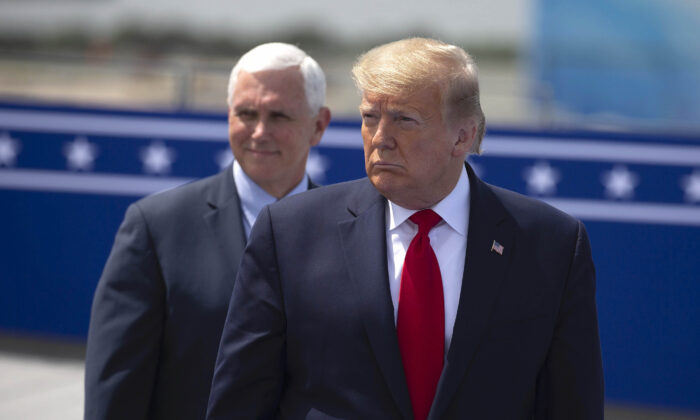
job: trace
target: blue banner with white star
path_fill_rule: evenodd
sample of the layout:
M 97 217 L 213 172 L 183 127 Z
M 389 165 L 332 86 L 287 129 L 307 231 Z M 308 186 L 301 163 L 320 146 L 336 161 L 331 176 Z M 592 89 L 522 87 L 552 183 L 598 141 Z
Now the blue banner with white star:
M 488 182 L 537 197 L 583 220 L 589 232 L 598 276 L 597 296 L 606 381 L 606 395 L 610 400 L 700 411 L 700 365 L 697 361 L 700 350 L 700 204 L 700 136 L 611 132 L 564 132 L 490 129 L 484 141 L 484 154 L 468 159 L 480 176 Z M 85 338 L 92 296 L 126 207 L 137 198 L 215 173 L 231 162 L 225 115 L 141 112 L 24 105 L 0 103 L 0 320 L 0 329 L 5 331 Z M 365 176 L 358 121 L 332 122 L 319 147 L 313 149 L 306 169 L 316 182 L 328 184 Z

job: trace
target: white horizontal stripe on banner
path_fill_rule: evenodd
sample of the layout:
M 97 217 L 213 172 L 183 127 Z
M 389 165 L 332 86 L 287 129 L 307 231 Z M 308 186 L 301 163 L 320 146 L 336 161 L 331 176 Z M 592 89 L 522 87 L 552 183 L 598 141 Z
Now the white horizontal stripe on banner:
M 493 137 L 487 136 L 484 140 L 483 146 L 485 158 L 489 156 L 546 159 L 564 159 L 580 161 L 594 161 L 636 163 L 640 164 L 693 166 L 700 165 L 700 146 L 693 146 L 669 144 L 652 144 L 586 140 L 560 139 L 537 139 L 522 137 Z
M 598 200 L 566 199 L 543 199 L 549 204 L 571 215 L 584 220 L 652 224 L 679 225 L 685 225 L 700 226 L 700 207 L 688 205 L 681 205 L 654 203 L 626 202 L 613 202 Z
M 61 112 L 14 110 L 0 109 L 0 130 L 25 130 L 35 132 L 45 132 L 68 133 L 79 135 L 112 135 L 130 137 L 140 137 L 179 140 L 177 139 L 210 141 L 228 141 L 228 131 L 226 122 L 154 117 L 134 117 L 130 116 L 85 114 Z
M 142 196 L 162 191 L 176 187 L 193 180 L 188 178 L 166 177 L 160 177 L 137 175 L 78 173 L 73 173 L 62 171 L 11 169 L 0 169 L 0 188 L 35 191 L 43 191 L 73 193 L 81 193 L 101 195 L 115 195 Z

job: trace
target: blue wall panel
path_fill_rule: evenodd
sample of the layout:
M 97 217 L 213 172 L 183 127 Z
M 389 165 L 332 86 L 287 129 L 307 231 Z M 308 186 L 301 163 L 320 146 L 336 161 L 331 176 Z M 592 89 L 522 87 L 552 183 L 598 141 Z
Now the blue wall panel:
M 700 304 L 700 138 L 632 133 L 525 131 L 490 129 L 484 144 L 485 154 L 468 159 L 487 182 L 536 196 L 584 220 L 589 231 L 598 275 L 598 303 L 606 382 L 606 396 L 610 400 L 700 411 Z M 0 330 L 13 332 L 85 338 L 92 295 L 127 205 L 142 196 L 217 172 L 231 158 L 226 139 L 226 116 L 118 111 L 0 104 Z M 333 183 L 365 176 L 358 121 L 334 122 L 311 156 L 308 171 L 317 182 Z

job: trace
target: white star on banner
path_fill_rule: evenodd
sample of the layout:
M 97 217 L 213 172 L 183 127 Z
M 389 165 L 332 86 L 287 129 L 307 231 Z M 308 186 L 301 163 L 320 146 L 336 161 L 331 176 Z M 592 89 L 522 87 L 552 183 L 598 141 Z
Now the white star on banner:
M 700 202 L 700 170 L 694 170 L 691 174 L 683 177 L 681 181 L 681 186 L 683 187 L 685 194 L 685 200 L 693 203 Z
M 224 169 L 233 162 L 234 158 L 231 149 L 227 148 L 222 150 L 215 155 L 215 160 L 222 171 Z
M 306 170 L 311 180 L 318 183 L 322 183 L 325 179 L 325 174 L 328 169 L 330 165 L 329 159 L 323 156 L 314 150 L 310 150 L 306 165 Z
M 5 166 L 9 167 L 14 166 L 16 162 L 16 158 L 19 153 L 21 146 L 19 142 L 11 137 L 10 137 L 8 133 L 3 133 L 0 137 L 0 166 Z
M 175 159 L 175 153 L 172 149 L 167 147 L 161 142 L 155 142 L 141 150 L 141 159 L 143 163 L 143 168 L 146 173 L 157 174 L 164 174 L 169 172 L 172 164 Z
M 92 169 L 98 152 L 97 146 L 89 142 L 87 138 L 83 136 L 78 136 L 71 142 L 64 144 L 63 151 L 67 161 L 67 165 L 70 170 L 82 170 L 87 171 Z
M 615 199 L 628 199 L 633 197 L 635 187 L 639 184 L 638 176 L 634 173 L 630 171 L 624 166 L 620 165 L 616 165 L 611 171 L 605 171 L 601 177 L 601 181 L 605 187 L 605 194 L 609 197 Z
M 533 166 L 526 168 L 524 172 L 524 177 L 527 184 L 527 188 L 530 193 L 548 195 L 556 192 L 556 185 L 561 178 L 560 173 L 557 169 L 551 167 L 548 162 L 540 161 Z

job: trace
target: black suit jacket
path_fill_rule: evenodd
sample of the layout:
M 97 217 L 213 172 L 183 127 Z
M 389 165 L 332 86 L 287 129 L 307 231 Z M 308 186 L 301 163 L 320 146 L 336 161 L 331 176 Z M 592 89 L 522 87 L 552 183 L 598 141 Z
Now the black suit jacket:
M 366 179 L 318 189 L 269 206 L 259 216 L 242 261 L 220 345 L 208 408 L 207 419 L 256 418 L 280 418 L 409 419 L 413 417 L 399 350 L 388 283 L 385 231 L 385 200 Z M 465 270 L 453 336 L 429 418 L 434 419 L 600 419 L 603 415 L 603 381 L 595 301 L 595 275 L 586 231 L 580 222 L 541 202 L 481 182 L 469 168 L 471 203 Z M 490 250 L 494 239 L 505 247 L 502 255 Z
M 218 174 L 175 189 L 147 197 L 131 205 L 128 209 L 95 292 L 88 336 L 85 381 L 85 419 L 199 419 L 204 417 L 218 344 L 238 266 L 245 244 L 245 235 L 238 198 L 230 166 Z

